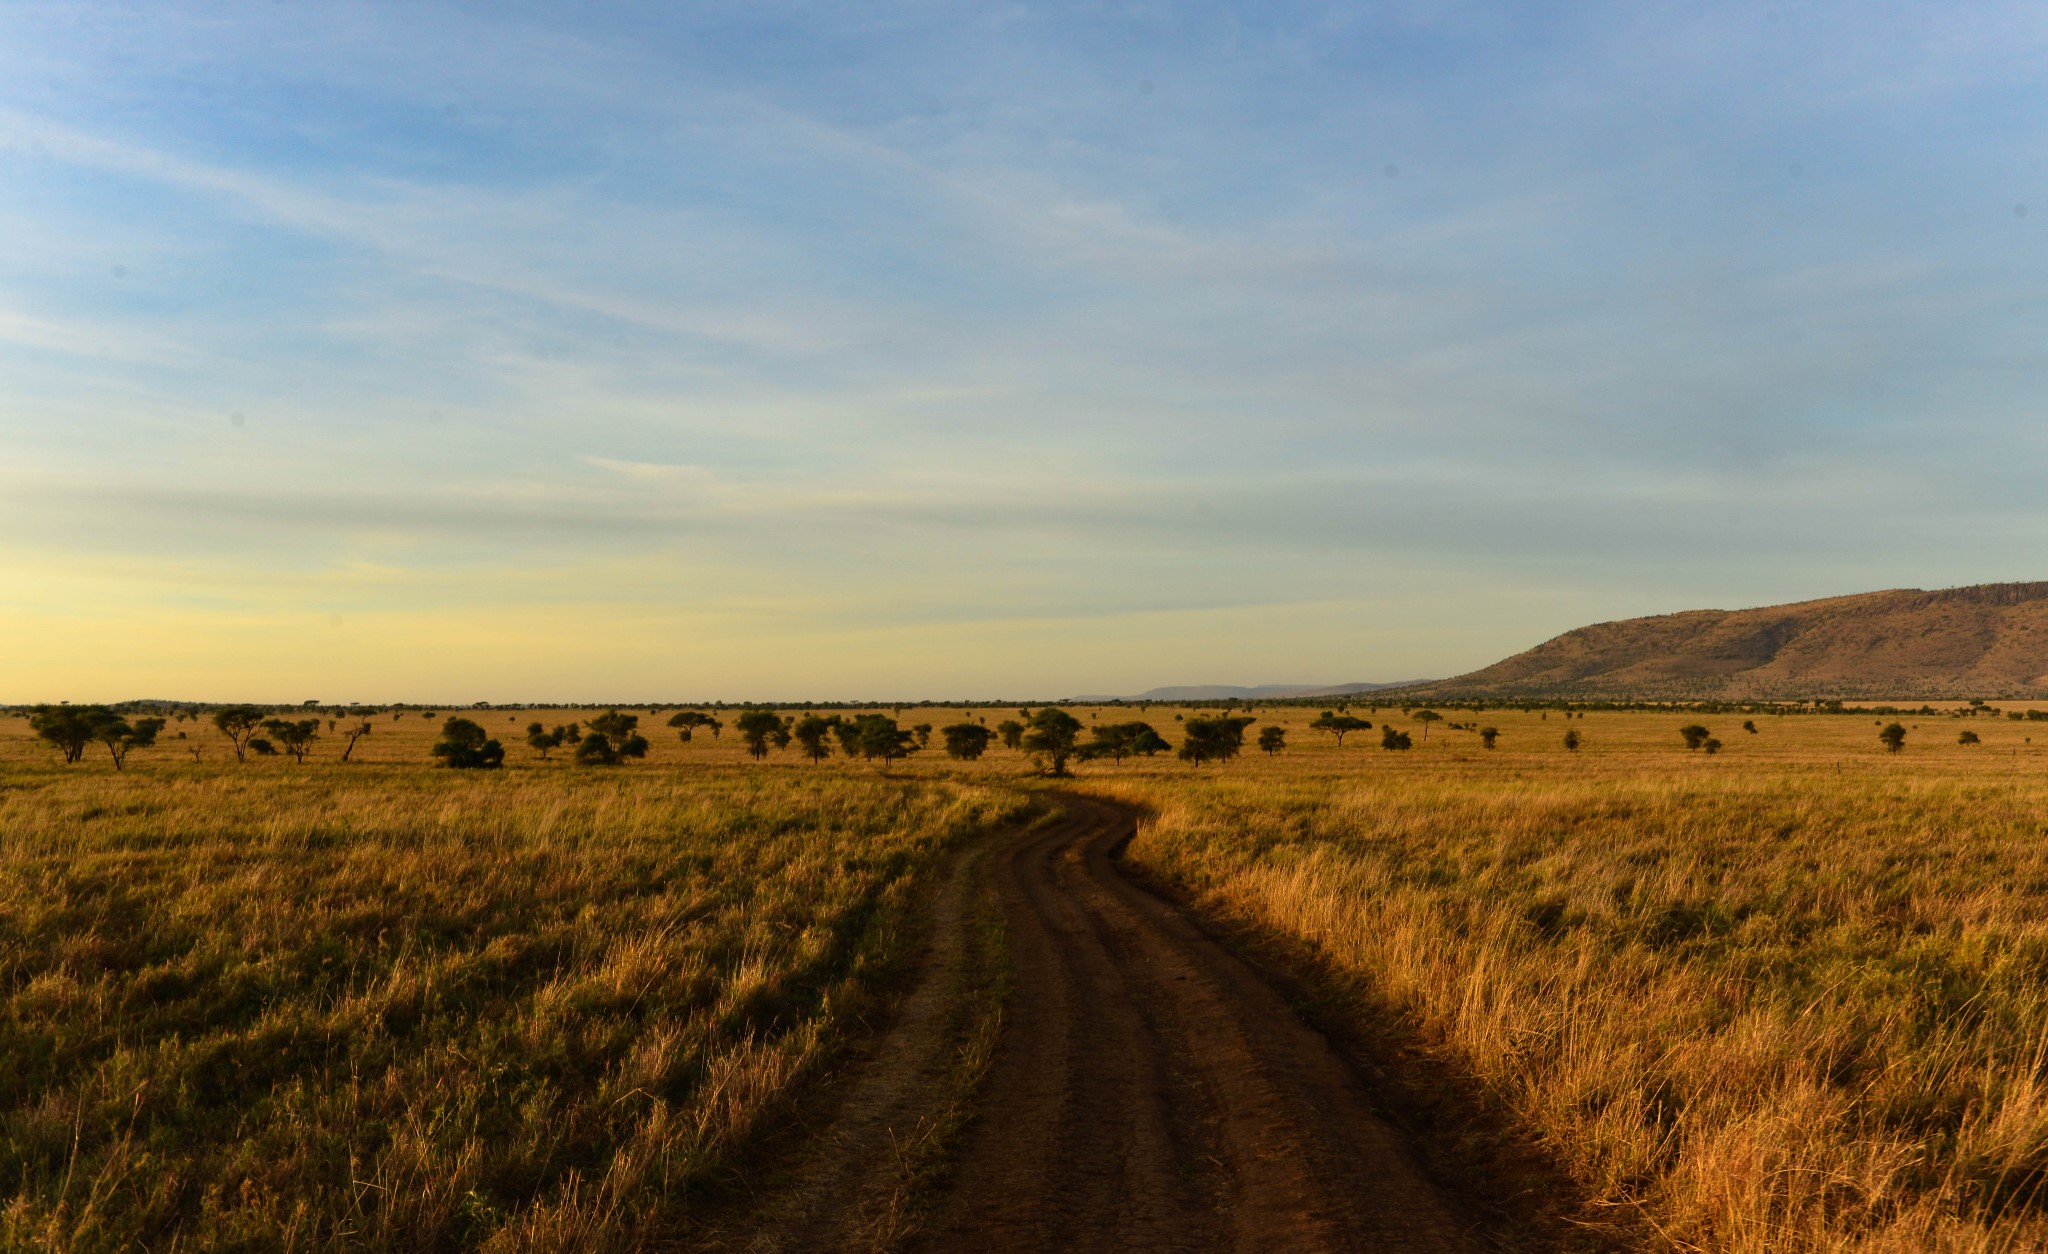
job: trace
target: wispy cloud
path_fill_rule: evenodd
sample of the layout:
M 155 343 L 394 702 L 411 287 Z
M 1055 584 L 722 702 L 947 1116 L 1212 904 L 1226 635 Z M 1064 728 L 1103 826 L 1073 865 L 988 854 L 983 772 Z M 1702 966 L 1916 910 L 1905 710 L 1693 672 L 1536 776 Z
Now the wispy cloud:
M 341 588 L 398 616 L 538 598 L 624 601 L 707 633 L 830 612 L 877 658 L 887 632 L 1051 619 L 1094 626 L 1060 647 L 1132 658 L 1161 613 L 1235 677 L 1257 668 L 1221 625 L 1250 606 L 1307 607 L 1338 585 L 1371 600 L 1490 625 L 1467 636 L 1376 633 L 1369 667 L 1309 608 L 1255 634 L 1335 680 L 1475 665 L 1590 613 L 2028 573 L 2039 525 L 2028 494 L 2048 463 L 2038 426 L 2048 185 L 2032 185 L 2042 127 L 2024 106 L 2048 36 L 2024 6 L 1736 6 L 1686 12 L 1617 5 L 1542 11 L 1493 3 L 1269 7 L 1253 25 L 1226 8 L 785 10 L 350 5 L 317 9 L 30 3 L 0 9 L 0 576 L 135 559 L 235 583 L 242 606 Z M 999 689 L 1004 671 L 963 626 L 951 653 L 920 636 L 925 664 Z

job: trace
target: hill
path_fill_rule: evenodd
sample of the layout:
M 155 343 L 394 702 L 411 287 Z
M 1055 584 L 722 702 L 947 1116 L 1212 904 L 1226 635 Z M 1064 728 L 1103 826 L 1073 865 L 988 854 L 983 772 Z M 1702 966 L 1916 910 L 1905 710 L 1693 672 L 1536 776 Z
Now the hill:
M 1596 624 L 1574 630 L 1476 672 L 1415 688 L 1416 695 L 1554 696 L 1596 699 L 1948 698 L 2048 697 L 2048 581 L 1978 585 L 1938 590 L 1900 589 L 1742 610 L 1700 610 Z

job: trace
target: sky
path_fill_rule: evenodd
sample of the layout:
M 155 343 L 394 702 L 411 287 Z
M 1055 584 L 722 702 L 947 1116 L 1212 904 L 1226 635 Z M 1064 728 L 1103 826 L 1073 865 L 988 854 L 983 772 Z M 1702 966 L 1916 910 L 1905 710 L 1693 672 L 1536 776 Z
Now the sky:
M 2048 13 L 2035 4 L 1003 3 L 105 3 L 0 0 L 0 700 L 432 701 L 1049 698 L 1174 684 L 1387 681 L 1463 673 L 1591 620 L 1876 590 L 2048 577 Z

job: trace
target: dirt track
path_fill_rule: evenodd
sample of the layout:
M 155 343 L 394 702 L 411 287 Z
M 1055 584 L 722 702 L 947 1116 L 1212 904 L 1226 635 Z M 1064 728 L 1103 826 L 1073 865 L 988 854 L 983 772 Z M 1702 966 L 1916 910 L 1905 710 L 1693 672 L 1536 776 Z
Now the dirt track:
M 1067 796 L 1065 820 L 987 859 L 1009 930 L 1013 991 L 1006 1028 L 976 1123 L 965 1139 L 955 1178 L 915 1248 L 934 1251 L 1157 1250 L 1302 1250 L 1447 1251 L 1473 1249 L 1455 1213 L 1414 1169 L 1398 1136 L 1374 1114 L 1367 1093 L 1323 1037 L 1308 1028 L 1273 989 L 1169 905 L 1124 878 L 1114 858 L 1135 830 L 1136 815 L 1104 803 Z
M 1452 1207 L 1417 1173 L 1399 1136 L 1374 1113 L 1368 1093 L 1336 1053 L 1250 968 L 1120 871 L 1115 856 L 1136 830 L 1135 813 L 1069 794 L 1061 821 L 964 851 L 933 898 L 929 955 L 875 1058 L 851 1082 L 837 1115 L 743 1238 L 713 1246 L 764 1252 L 895 1248 L 922 1208 L 905 1191 L 905 1145 L 921 1142 L 946 1115 L 935 1108 L 963 1039 L 954 1007 L 973 978 L 971 901 L 992 891 L 1007 925 L 1012 998 L 975 1121 L 959 1138 L 957 1168 L 909 1248 L 933 1254 L 1068 1251 L 1466 1251 L 1478 1248 Z

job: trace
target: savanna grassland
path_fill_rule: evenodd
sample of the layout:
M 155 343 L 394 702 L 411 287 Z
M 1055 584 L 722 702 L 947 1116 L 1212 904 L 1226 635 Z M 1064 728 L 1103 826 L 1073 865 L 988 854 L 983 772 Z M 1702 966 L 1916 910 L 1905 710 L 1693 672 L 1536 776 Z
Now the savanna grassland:
M 1414 1029 L 1427 1049 L 1502 1106 L 1587 1192 L 1590 1218 L 1645 1246 L 1738 1251 L 2044 1249 L 2048 1138 L 2048 739 L 2005 719 L 1910 716 L 1904 752 L 1885 753 L 1872 717 L 1758 717 L 1756 734 L 1741 731 L 1742 716 L 1451 714 L 1447 717 L 1501 728 L 1498 750 L 1441 727 L 1408 754 L 1361 749 L 1351 770 L 1241 769 L 1097 785 L 1157 809 L 1128 855 L 1215 913 L 1298 943 L 1323 972 Z M 1686 751 L 1677 729 L 1698 720 L 1726 745 L 1717 755 Z M 1567 726 L 1584 738 L 1578 753 L 1562 750 Z
M 0 794 L 0 1247 L 69 1249 L 610 1249 L 672 1242 L 873 1007 L 877 977 L 895 956 L 915 882 L 942 850 L 1018 809 L 1015 793 L 865 772 L 586 770 L 550 763 L 490 773 L 424 766 L 430 729 L 383 726 L 346 767 L 328 755 L 235 763 L 221 740 L 195 763 L 174 738 L 136 754 L 118 775 L 103 758 L 63 768 L 10 723 Z
M 753 762 L 730 728 L 683 742 L 642 709 L 646 760 L 588 768 L 525 747 L 526 723 L 587 720 L 592 711 L 464 711 L 506 742 L 506 770 L 462 773 L 429 766 L 438 717 L 381 714 L 346 765 L 328 736 L 301 765 L 281 756 L 239 763 L 210 726 L 177 721 L 117 774 L 104 754 L 64 768 L 13 719 L 0 729 L 0 1244 L 73 1248 L 581 1248 L 688 1241 L 694 1214 L 757 1164 L 748 1157 L 855 1035 L 901 948 L 919 879 L 944 851 L 1024 810 L 1033 763 L 1000 743 L 971 763 L 929 748 L 889 766 L 780 751 Z M 2048 1247 L 2048 779 L 2048 725 L 1942 712 L 1903 716 L 1904 752 L 1886 753 L 1875 716 L 1453 710 L 1432 725 L 1365 698 L 1349 712 L 1381 725 L 1335 742 L 1307 726 L 1318 711 L 1262 705 L 1240 759 L 1195 768 L 1169 755 L 1077 762 L 1075 787 L 1141 803 L 1153 813 L 1126 856 L 1204 911 L 1285 948 L 1491 1104 L 1582 1196 L 1570 1214 L 1646 1249 L 1991 1251 Z M 1084 728 L 1143 717 L 1177 745 L 1191 706 L 1074 709 Z M 911 707 L 900 721 L 945 726 L 963 711 Z M 1720 751 L 1687 750 L 1678 728 L 1706 724 Z M 1250 743 L 1270 724 L 1286 728 L 1286 747 L 1268 757 Z M 1412 749 L 1382 749 L 1385 723 L 1410 732 Z M 967 711 L 992 727 L 1014 710 Z

